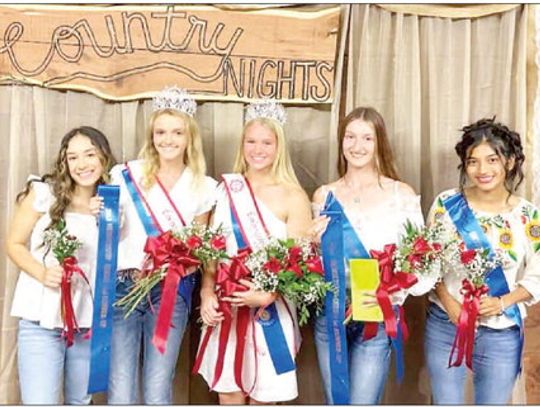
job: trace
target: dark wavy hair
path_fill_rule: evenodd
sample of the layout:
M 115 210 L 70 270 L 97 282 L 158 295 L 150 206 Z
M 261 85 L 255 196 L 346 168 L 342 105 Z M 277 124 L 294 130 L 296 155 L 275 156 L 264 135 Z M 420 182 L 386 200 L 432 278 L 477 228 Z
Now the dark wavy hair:
M 525 159 L 520 136 L 517 132 L 511 130 L 505 125 L 495 121 L 495 115 L 492 119 L 485 118 L 462 128 L 462 139 L 455 145 L 455 150 L 461 161 L 458 167 L 460 174 L 459 187 L 462 192 L 466 182 L 467 176 L 466 171 L 467 165 L 467 161 L 473 149 L 483 142 L 487 142 L 500 158 L 507 163 L 513 159 L 514 165 L 510 168 L 505 167 L 505 175 L 504 188 L 511 194 L 516 191 L 523 180 L 524 176 L 522 167 Z
M 99 159 L 103 167 L 103 173 L 96 185 L 109 183 L 109 171 L 116 161 L 111 151 L 108 140 L 102 132 L 90 126 L 81 126 L 71 130 L 62 138 L 60 148 L 52 171 L 42 176 L 40 181 L 46 182 L 52 186 L 53 193 L 55 200 L 49 211 L 51 222 L 46 229 L 54 227 L 63 217 L 65 210 L 71 202 L 73 193 L 75 189 L 75 183 L 71 177 L 67 161 L 67 150 L 69 143 L 73 137 L 80 135 L 88 137 L 93 145 L 97 148 Z M 34 180 L 29 180 L 23 190 L 16 196 L 16 202 L 20 202 L 23 198 L 27 196 L 30 190 L 31 184 Z
M 399 181 L 400 179 L 397 172 L 393 155 L 388 138 L 385 123 L 382 116 L 372 107 L 357 107 L 350 112 L 341 122 L 338 131 L 338 159 L 337 166 L 338 172 L 341 177 L 345 175 L 348 165 L 343 152 L 343 141 L 347 126 L 353 121 L 359 119 L 371 123 L 374 127 L 376 139 L 376 161 L 379 174 Z

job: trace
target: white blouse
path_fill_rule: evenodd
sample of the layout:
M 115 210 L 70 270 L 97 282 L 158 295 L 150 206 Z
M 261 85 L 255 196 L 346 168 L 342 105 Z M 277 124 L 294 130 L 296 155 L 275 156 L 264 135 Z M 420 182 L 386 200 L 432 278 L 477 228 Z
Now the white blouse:
M 407 220 L 420 227 L 424 225 L 424 220 L 420 204 L 420 195 L 413 196 L 409 194 L 403 194 L 400 189 L 398 180 L 393 182 L 393 193 L 391 197 L 368 211 L 347 207 L 342 204 L 343 210 L 367 251 L 376 250 L 381 251 L 386 244 L 397 244 L 405 232 L 404 226 Z M 436 274 L 419 277 L 418 282 L 410 288 L 393 294 L 392 303 L 402 304 L 409 293 L 416 296 L 421 295 L 429 291 L 435 283 L 438 277 Z M 323 186 L 323 192 L 325 199 L 329 191 L 335 192 L 335 187 Z M 350 285 L 349 267 L 346 263 L 346 280 L 349 287 Z M 313 204 L 314 216 L 318 215 L 322 209 Z
M 83 244 L 76 254 L 79 265 L 86 275 L 90 283 L 90 287 L 80 276 L 76 275 L 72 278 L 72 299 L 76 317 L 79 327 L 84 328 L 91 327 L 93 312 L 92 293 L 94 288 L 98 231 L 96 219 L 93 215 L 70 212 L 65 212 L 64 217 L 69 234 L 76 236 Z M 63 327 L 60 308 L 60 288 L 50 288 L 45 286 L 39 281 L 25 272 L 21 272 L 16 285 L 11 311 L 12 316 L 38 322 L 42 327 L 50 329 Z M 33 209 L 38 212 L 43 214 L 36 223 L 33 229 L 30 240 L 30 251 L 33 257 L 48 268 L 59 264 L 50 251 L 44 258 L 46 248 L 42 247 L 44 231 L 50 222 L 49 209 L 55 200 L 50 185 L 39 181 L 35 181 L 31 184 L 35 194 Z M 36 179 L 40 178 L 30 177 Z
M 118 269 L 141 268 L 145 255 L 143 250 L 147 239 L 147 235 L 127 188 L 122 174 L 125 164 L 118 164 L 111 171 L 111 184 L 120 185 L 120 205 L 122 217 L 118 258 Z M 193 182 L 193 173 L 190 168 L 186 167 L 178 181 L 168 193 L 171 199 L 178 209 L 187 225 L 191 223 L 195 217 L 211 210 L 215 203 L 215 191 L 217 183 L 213 178 L 205 176 L 202 184 L 198 189 L 194 189 Z M 159 220 L 164 231 L 174 228 L 177 217 L 158 184 L 154 184 L 149 191 L 144 191 L 145 198 Z M 129 161 L 129 167 L 136 182 L 141 188 L 142 174 L 142 160 Z
M 532 295 L 532 299 L 524 303 L 518 303 L 523 319 L 526 315 L 525 305 L 532 305 L 540 300 L 540 213 L 536 207 L 525 199 L 521 199 L 518 205 L 509 212 L 495 214 L 472 210 L 484 230 L 493 248 L 500 253 L 503 259 L 502 268 L 511 292 L 520 284 Z M 428 223 L 433 224 L 436 217 L 444 226 L 443 240 L 448 241 L 456 238 L 460 239 L 454 224 L 444 207 L 442 202 L 448 197 L 457 193 L 457 189 L 450 189 L 439 194 L 432 205 L 428 218 Z M 443 280 L 450 294 L 459 301 L 463 302 L 463 297 L 460 291 L 462 281 L 466 276 L 466 270 L 462 265 L 450 270 L 447 266 L 443 268 Z M 502 329 L 514 325 L 513 321 L 504 315 L 480 318 L 480 324 L 496 329 Z M 429 300 L 444 308 L 434 291 L 429 294 Z

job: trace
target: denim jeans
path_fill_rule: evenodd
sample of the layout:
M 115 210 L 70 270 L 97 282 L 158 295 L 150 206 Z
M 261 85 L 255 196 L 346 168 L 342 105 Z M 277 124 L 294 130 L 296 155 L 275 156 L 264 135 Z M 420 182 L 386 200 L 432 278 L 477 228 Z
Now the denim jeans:
M 86 330 L 76 334 L 72 347 L 67 347 L 61 329 L 47 329 L 42 327 L 36 322 L 21 319 L 19 323 L 18 338 L 18 369 L 22 404 L 60 404 L 62 390 L 64 394 L 64 404 L 84 405 L 90 403 L 91 395 L 87 394 L 90 358 L 90 340 L 82 338 Z
M 384 329 L 384 324 L 380 323 L 376 337 L 367 341 L 363 340 L 362 335 L 364 324 L 357 322 L 350 322 L 347 326 L 347 336 L 349 359 L 350 393 L 350 404 L 375 404 L 380 403 L 389 370 L 391 350 L 391 342 Z M 327 404 L 333 404 L 331 389 L 331 377 L 328 344 L 328 336 L 326 328 L 326 319 L 324 315 L 320 315 L 315 321 L 315 341 L 319 365 L 323 382 L 326 400 Z
M 159 284 L 150 292 L 151 304 L 145 298 L 128 317 L 124 319 L 124 309 L 114 307 L 111 358 L 111 367 L 109 379 L 108 404 L 138 404 L 139 387 L 138 383 L 140 364 L 142 358 L 142 383 L 144 404 L 172 404 L 172 385 L 181 343 L 188 318 L 188 308 L 183 298 L 178 293 L 169 331 L 165 353 L 161 354 L 151 342 L 156 325 L 161 296 L 161 288 Z M 117 283 L 116 299 L 123 297 L 129 290 L 133 284 L 133 280 L 129 278 Z M 141 357 L 141 347 L 143 353 Z
M 504 329 L 494 329 L 483 326 L 479 326 L 477 330 L 473 353 L 473 362 L 474 404 L 507 404 L 510 398 L 519 366 L 519 328 L 516 326 Z M 435 304 L 431 303 L 428 309 L 425 337 L 425 348 L 426 360 L 430 378 L 434 404 L 464 404 L 464 388 L 466 376 L 466 369 L 465 362 L 459 367 L 448 367 L 449 357 L 457 328 L 449 319 L 447 313 Z

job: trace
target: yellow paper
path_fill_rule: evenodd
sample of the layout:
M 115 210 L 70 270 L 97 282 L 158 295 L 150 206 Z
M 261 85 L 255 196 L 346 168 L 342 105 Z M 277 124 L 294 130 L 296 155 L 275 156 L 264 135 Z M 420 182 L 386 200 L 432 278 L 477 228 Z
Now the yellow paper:
M 375 292 L 379 285 L 380 279 L 379 272 L 378 261 L 374 259 L 351 259 L 349 264 L 350 268 L 352 312 L 352 319 L 358 321 L 364 321 L 379 322 L 384 320 L 382 311 L 379 305 L 363 305 L 363 300 L 371 297 L 361 293 L 364 291 L 371 291 Z

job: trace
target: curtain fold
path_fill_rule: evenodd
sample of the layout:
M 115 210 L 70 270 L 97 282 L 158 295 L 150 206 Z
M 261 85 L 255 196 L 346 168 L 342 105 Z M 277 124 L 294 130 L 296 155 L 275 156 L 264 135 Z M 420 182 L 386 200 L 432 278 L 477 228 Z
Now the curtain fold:
M 475 4 L 471 5 L 463 4 L 449 4 L 445 5 L 423 4 L 378 4 L 377 6 L 387 11 L 398 13 L 403 13 L 426 17 L 434 17 L 460 19 L 465 18 L 470 19 L 489 16 L 490 15 L 498 14 L 520 7 L 520 4 Z
M 495 117 L 520 133 L 525 143 L 527 126 L 527 54 L 526 50 L 528 9 L 526 5 L 506 5 L 502 7 L 464 6 L 460 9 L 453 6 L 387 5 L 356 4 L 351 6 L 350 37 L 348 44 L 347 90 L 345 98 L 346 112 L 357 106 L 372 106 L 380 112 L 385 120 L 401 178 L 421 194 L 424 213 L 428 209 L 434 197 L 443 190 L 458 185 L 458 161 L 454 147 L 460 136 L 459 128 L 484 117 Z M 430 403 L 430 392 L 423 354 L 423 329 L 425 314 L 425 305 L 421 299 L 411 298 L 406 303 L 408 321 L 413 323 L 412 335 L 407 346 L 407 374 L 401 387 L 396 385 L 392 374 L 387 383 L 383 402 L 393 404 L 413 403 L 417 404 Z M 512 402 L 519 403 L 524 401 L 524 383 L 521 379 L 516 386 Z

